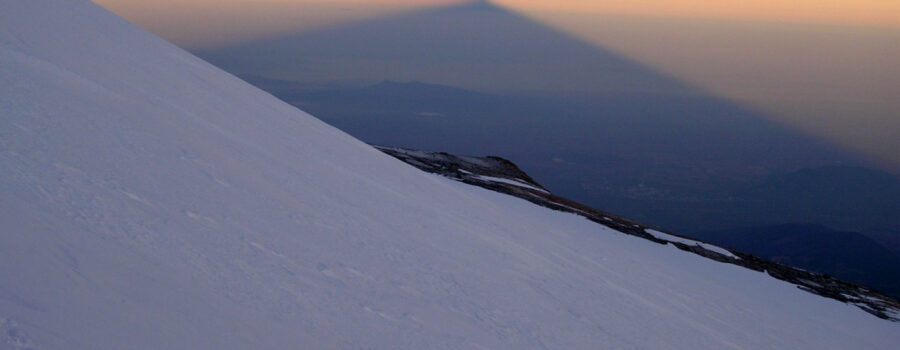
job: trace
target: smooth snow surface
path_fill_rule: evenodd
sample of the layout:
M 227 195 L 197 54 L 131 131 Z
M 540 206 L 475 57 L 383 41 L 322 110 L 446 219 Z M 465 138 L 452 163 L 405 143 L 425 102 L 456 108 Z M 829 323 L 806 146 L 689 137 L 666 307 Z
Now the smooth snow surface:
M 853 306 L 815 296 L 764 275 L 614 232 L 575 215 L 552 211 L 522 200 L 419 172 L 115 17 L 87 1 L 9 0 L 0 4 L 0 349 L 357 349 L 543 349 L 893 349 L 900 341 L 900 325 L 875 318 Z

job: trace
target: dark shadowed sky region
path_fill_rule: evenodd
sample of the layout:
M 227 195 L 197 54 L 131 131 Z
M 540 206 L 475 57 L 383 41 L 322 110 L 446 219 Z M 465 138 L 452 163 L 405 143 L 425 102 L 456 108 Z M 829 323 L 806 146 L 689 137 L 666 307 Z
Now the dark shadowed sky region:
M 286 80 L 324 82 L 337 81 L 371 83 L 387 80 L 428 82 L 484 91 L 495 91 L 587 94 L 602 91 L 648 91 L 684 94 L 697 93 L 682 83 L 626 58 L 559 32 L 531 19 L 489 3 L 477 2 L 430 9 L 315 31 L 290 34 L 267 40 L 196 51 L 199 55 L 230 71 Z
M 900 169 L 900 111 L 900 3 L 880 0 L 764 1 L 758 2 L 701 0 L 610 2 L 503 0 L 490 3 L 455 0 L 393 0 L 365 1 L 277 0 L 175 1 L 97 0 L 100 4 L 184 47 L 207 55 L 231 53 L 229 67 L 243 73 L 257 73 L 268 78 L 310 81 L 421 81 L 491 91 L 519 90 L 564 91 L 591 91 L 595 89 L 658 89 L 666 87 L 627 73 L 615 77 L 620 66 L 602 66 L 577 53 L 533 33 L 537 26 L 545 26 L 601 51 L 612 52 L 624 59 L 703 91 L 761 111 L 763 116 L 783 126 L 856 152 L 867 164 L 896 172 Z M 497 19 L 476 10 L 490 6 L 518 15 L 517 20 Z M 405 33 L 401 21 L 435 20 L 419 32 Z M 475 45 L 500 41 L 509 44 L 486 48 Z M 434 36 L 457 39 L 446 43 L 429 41 Z M 261 49 L 277 43 L 290 45 L 280 49 Z M 466 15 L 446 16 L 453 11 L 467 11 Z M 366 27 L 374 31 L 352 36 Z M 413 46 L 397 47 L 391 43 L 407 43 Z M 304 41 L 318 44 L 298 48 Z M 527 17 L 532 24 L 520 25 Z M 376 33 L 392 35 L 379 38 Z

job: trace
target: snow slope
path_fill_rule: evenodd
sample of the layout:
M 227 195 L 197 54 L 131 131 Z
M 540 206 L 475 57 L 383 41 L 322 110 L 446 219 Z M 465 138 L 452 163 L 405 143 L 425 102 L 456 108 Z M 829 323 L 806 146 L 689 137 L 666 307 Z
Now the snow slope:
M 890 349 L 900 342 L 900 325 L 876 318 L 852 306 L 809 294 L 761 274 L 622 235 L 574 215 L 551 211 L 522 200 L 426 174 L 365 145 L 83 0 L 8 0 L 0 4 L 0 349 L 250 349 L 319 348 L 605 348 Z

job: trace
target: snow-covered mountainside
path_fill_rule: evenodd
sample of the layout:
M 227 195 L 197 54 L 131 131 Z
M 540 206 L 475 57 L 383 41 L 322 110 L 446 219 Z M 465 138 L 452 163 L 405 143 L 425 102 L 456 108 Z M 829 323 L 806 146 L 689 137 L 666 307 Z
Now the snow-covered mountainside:
M 83 0 L 13 0 L 0 3 L 0 222 L 0 349 L 33 349 L 536 348 L 744 348 L 891 349 L 900 341 L 900 326 L 840 302 L 816 296 L 758 272 L 715 262 L 672 248 L 623 235 L 575 215 L 550 210 L 519 199 L 421 172 L 360 142 Z
M 622 233 L 646 239 L 655 243 L 670 244 L 684 251 L 693 253 L 719 262 L 728 263 L 766 273 L 773 277 L 796 285 L 801 289 L 821 296 L 856 305 L 875 316 L 896 322 L 900 316 L 900 303 L 877 291 L 840 280 L 826 274 L 816 273 L 780 264 L 746 253 L 727 249 L 708 243 L 659 231 L 645 225 L 600 211 L 582 204 L 552 194 L 510 161 L 494 156 L 482 157 L 458 156 L 440 152 L 436 153 L 390 147 L 374 146 L 383 152 L 427 172 L 438 174 L 457 181 L 518 197 L 547 208 L 576 214 Z

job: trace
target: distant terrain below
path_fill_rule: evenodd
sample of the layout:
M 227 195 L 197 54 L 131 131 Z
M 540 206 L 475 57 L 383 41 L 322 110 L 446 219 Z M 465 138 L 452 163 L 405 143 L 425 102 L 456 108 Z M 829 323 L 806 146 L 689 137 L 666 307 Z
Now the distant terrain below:
M 693 236 L 711 243 L 738 250 L 780 263 L 830 275 L 849 281 L 874 288 L 896 298 L 900 296 L 900 257 L 872 240 L 858 233 L 835 231 L 819 225 L 805 224 L 786 224 L 782 225 L 715 231 L 698 233 Z
M 498 155 L 513 161 L 555 192 L 597 208 L 683 233 L 801 222 L 819 223 L 834 229 L 862 232 L 900 253 L 900 227 L 894 177 L 863 168 L 869 164 L 855 153 L 787 126 L 778 117 L 690 83 L 600 45 L 595 45 L 490 2 L 471 2 L 350 23 L 314 31 L 298 31 L 193 52 L 209 62 L 237 75 L 364 141 L 375 144 L 471 155 Z M 822 115 L 811 116 L 817 120 L 825 119 L 832 109 Z
M 825 145 L 759 120 L 752 113 L 721 101 L 693 96 L 670 96 L 651 94 L 612 94 L 593 98 L 581 97 L 511 96 L 487 94 L 451 87 L 421 83 L 385 82 L 360 88 L 306 84 L 250 77 L 244 79 L 369 143 L 472 155 L 498 155 L 516 162 L 543 184 L 557 193 L 598 208 L 678 232 L 695 232 L 799 222 L 817 223 L 837 229 L 861 232 L 900 253 L 900 179 L 887 173 L 854 165 L 853 157 Z

